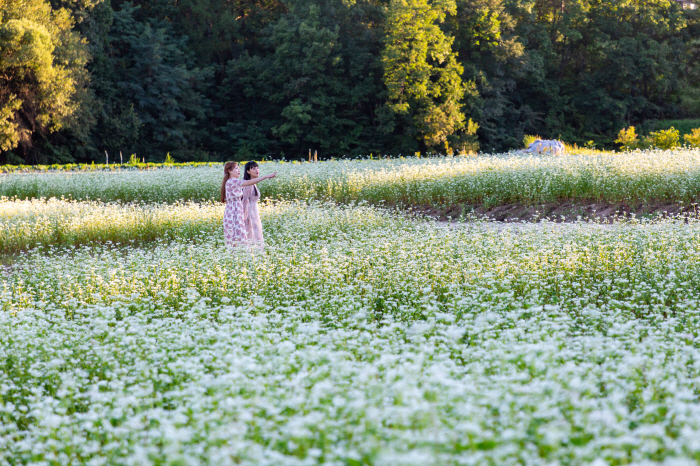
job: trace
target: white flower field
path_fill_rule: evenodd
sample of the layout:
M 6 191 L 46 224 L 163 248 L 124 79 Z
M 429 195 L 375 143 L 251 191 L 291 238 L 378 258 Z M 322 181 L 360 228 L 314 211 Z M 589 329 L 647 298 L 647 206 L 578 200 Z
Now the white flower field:
M 488 222 L 443 223 L 412 218 L 368 205 L 383 199 L 410 202 L 408 187 L 431 168 L 466 165 L 476 160 L 437 159 L 425 161 L 376 161 L 282 164 L 278 179 L 260 189 L 278 199 L 260 207 L 267 242 L 263 250 L 226 252 L 220 220 L 224 206 L 209 201 L 217 195 L 219 172 L 207 169 L 109 174 L 9 175 L 0 179 L 0 192 L 20 197 L 19 184 L 35 186 L 35 195 L 60 194 L 77 200 L 1 200 L 0 252 L 4 253 L 0 293 L 0 465 L 628 465 L 695 465 L 700 463 L 700 221 L 692 219 L 632 220 L 612 225 L 589 223 L 496 226 Z M 649 193 L 665 192 L 687 202 L 700 193 L 674 181 L 661 186 L 645 181 Z M 369 165 L 378 177 L 351 196 L 327 195 L 336 172 L 347 194 L 370 174 Z M 665 178 L 656 164 L 657 180 L 700 179 L 690 168 L 684 175 L 680 161 Z M 153 201 L 170 186 L 177 193 L 199 193 Z M 700 152 L 685 151 L 686 160 L 700 168 Z M 543 164 L 566 166 L 565 159 L 541 159 Z M 340 176 L 336 166 L 363 168 Z M 641 152 L 637 170 L 653 156 Z M 599 186 L 613 186 L 617 181 L 602 177 Z M 459 179 L 468 184 L 471 176 L 465 168 Z M 522 158 L 538 170 L 534 157 Z
M 343 203 L 365 201 L 375 204 L 403 205 L 481 203 L 495 205 L 513 202 L 544 202 L 579 199 L 633 202 L 638 203 L 668 201 L 695 202 L 700 189 L 700 148 L 667 151 L 605 152 L 584 152 L 559 157 L 513 153 L 464 157 L 420 158 L 328 161 L 320 163 L 261 162 L 261 173 L 280 172 L 277 178 L 265 183 L 264 195 L 268 198 L 285 200 L 300 199 L 332 200 Z M 0 177 L 0 196 L 22 199 L 61 197 L 74 200 L 170 202 L 218 200 L 222 167 L 200 167 L 135 171 L 128 170 L 37 174 L 11 174 Z

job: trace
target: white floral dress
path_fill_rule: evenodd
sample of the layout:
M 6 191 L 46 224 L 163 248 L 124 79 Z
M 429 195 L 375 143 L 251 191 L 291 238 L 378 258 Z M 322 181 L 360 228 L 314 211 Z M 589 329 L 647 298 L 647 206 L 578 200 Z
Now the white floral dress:
M 224 215 L 224 236 L 226 247 L 234 247 L 248 243 L 248 239 L 245 227 L 244 220 L 243 189 L 242 185 L 243 181 L 239 179 L 232 178 L 227 181 L 225 186 L 226 204 Z

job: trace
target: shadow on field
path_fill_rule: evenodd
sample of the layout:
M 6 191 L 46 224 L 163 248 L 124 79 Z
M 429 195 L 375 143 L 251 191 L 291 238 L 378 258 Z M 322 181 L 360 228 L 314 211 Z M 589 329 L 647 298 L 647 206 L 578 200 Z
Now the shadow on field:
M 544 219 L 556 222 L 570 222 L 591 220 L 601 223 L 609 223 L 633 217 L 640 218 L 662 218 L 684 216 L 697 217 L 700 210 L 697 203 L 690 204 L 676 203 L 659 203 L 635 206 L 628 203 L 609 203 L 592 201 L 586 202 L 571 202 L 563 201 L 531 205 L 521 204 L 509 204 L 497 206 L 471 205 L 463 204 L 443 207 L 429 206 L 416 206 L 409 209 L 412 214 L 420 216 L 425 216 L 444 221 L 461 218 L 465 219 L 474 218 L 502 222 L 534 222 Z

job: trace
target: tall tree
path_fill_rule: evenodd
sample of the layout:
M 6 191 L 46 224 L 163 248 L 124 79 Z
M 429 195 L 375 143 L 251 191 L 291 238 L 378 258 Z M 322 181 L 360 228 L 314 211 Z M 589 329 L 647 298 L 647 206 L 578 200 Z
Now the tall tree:
M 682 67 L 683 81 L 679 94 L 680 94 L 679 110 L 681 117 L 694 118 L 700 117 L 700 9 L 692 10 L 688 9 L 684 11 L 686 16 L 688 26 L 684 33 L 684 41 L 685 49 L 683 65 Z
M 78 34 L 72 30 L 73 22 L 69 12 L 63 9 L 53 10 L 48 2 L 41 0 L 4 0 L 0 13 L 0 151 L 6 151 L 5 160 L 17 161 L 17 153 L 13 156 L 9 151 L 18 148 L 18 154 L 24 162 L 40 162 L 42 157 L 34 149 L 35 141 L 43 135 L 53 132 L 70 123 L 69 118 L 76 112 L 78 104 L 76 97 L 78 90 L 86 83 L 85 66 L 89 56 L 87 50 Z
M 526 131 L 534 131 L 537 125 L 537 119 L 527 104 L 518 101 L 518 95 L 514 92 L 519 81 L 536 80 L 540 70 L 534 66 L 525 45 L 515 31 L 518 22 L 508 11 L 504 0 L 457 0 L 457 14 L 448 16 L 445 29 L 455 38 L 453 49 L 458 52 L 460 61 L 464 67 L 463 80 L 474 81 L 478 93 L 470 93 L 465 100 L 465 111 L 481 124 L 479 132 L 483 149 L 490 151 L 504 150 L 519 146 Z
M 397 116 L 396 123 L 404 127 L 407 133 L 429 146 L 436 147 L 447 142 L 447 137 L 464 127 L 465 117 L 461 110 L 462 100 L 466 91 L 473 89 L 473 83 L 463 83 L 461 76 L 464 67 L 457 61 L 457 55 L 452 49 L 453 38 L 447 37 L 438 24 L 443 22 L 447 13 L 456 13 L 455 0 L 391 0 L 386 18 L 386 44 L 383 51 L 384 81 L 388 91 L 387 107 Z M 387 128 L 391 130 L 393 125 L 390 119 Z
M 251 154 L 281 154 L 298 156 L 309 148 L 319 149 L 323 155 L 336 155 L 365 153 L 378 148 L 376 127 L 379 123 L 374 113 L 380 105 L 383 91 L 381 80 L 381 64 L 377 59 L 381 46 L 381 33 L 377 26 L 381 19 L 381 8 L 369 1 L 348 2 L 340 0 L 327 0 L 311 4 L 301 1 L 287 3 L 288 12 L 265 29 L 259 41 L 264 48 L 256 53 L 247 53 L 230 63 L 225 88 L 232 119 L 222 131 L 227 134 L 240 157 L 247 157 Z
M 95 92 L 101 104 L 101 111 L 92 140 L 104 151 L 135 153 L 140 157 L 155 160 L 162 160 L 168 152 L 181 159 L 199 159 L 208 157 L 201 146 L 206 127 L 203 123 L 208 107 L 207 102 L 199 91 L 200 80 L 206 77 L 206 72 L 193 69 L 185 40 L 174 37 L 169 24 L 157 21 L 143 22 L 136 19 L 139 8 L 124 2 L 120 10 L 112 12 L 108 32 L 104 39 L 104 51 L 93 64 L 93 76 Z

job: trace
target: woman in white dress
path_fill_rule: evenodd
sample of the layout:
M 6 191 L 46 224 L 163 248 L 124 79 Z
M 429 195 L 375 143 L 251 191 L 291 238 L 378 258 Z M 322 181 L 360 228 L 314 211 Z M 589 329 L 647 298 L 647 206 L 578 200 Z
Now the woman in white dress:
M 258 244 L 262 247 L 263 243 L 263 232 L 258 207 L 258 202 L 260 198 L 260 192 L 256 185 L 249 185 L 243 189 L 243 201 L 244 223 L 248 241 Z M 243 180 L 255 180 L 259 179 L 259 167 L 257 162 L 251 161 L 245 164 Z

